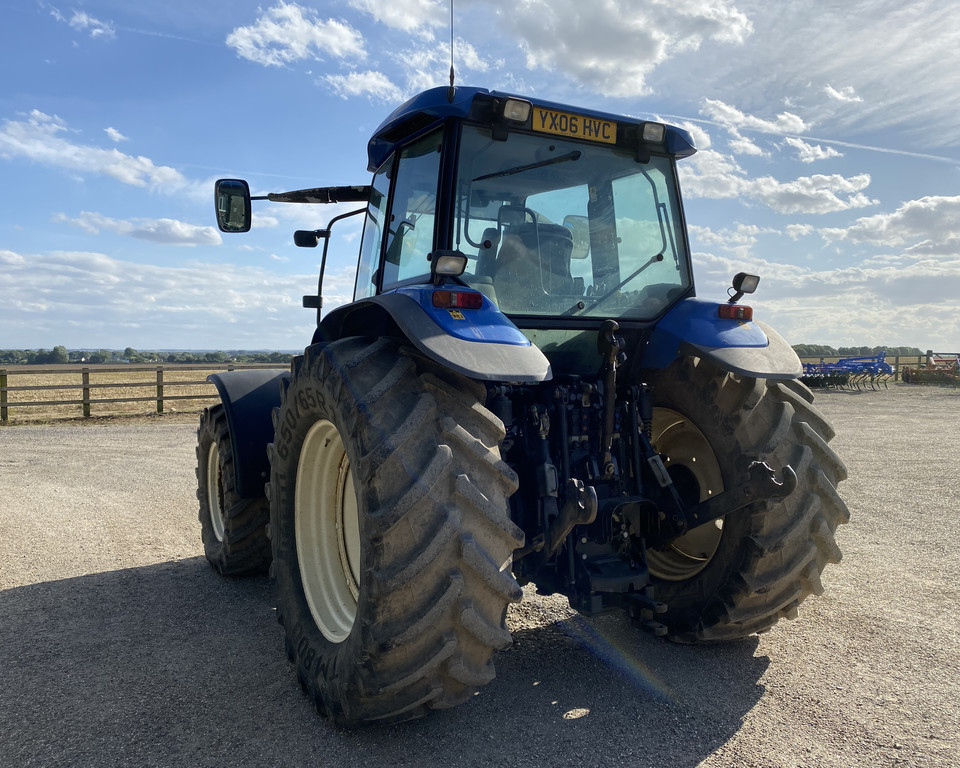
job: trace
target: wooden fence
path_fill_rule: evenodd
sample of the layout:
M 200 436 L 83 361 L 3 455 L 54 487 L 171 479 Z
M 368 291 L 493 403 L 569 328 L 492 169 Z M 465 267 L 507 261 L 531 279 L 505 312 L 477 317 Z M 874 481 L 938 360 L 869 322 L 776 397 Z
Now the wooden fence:
M 215 401 L 217 397 L 216 387 L 205 378 L 214 372 L 261 368 L 284 368 L 283 364 L 172 364 L 164 366 L 130 364 L 121 366 L 93 365 L 80 367 L 73 365 L 0 367 L 0 423 L 9 422 L 11 410 L 23 408 L 39 409 L 44 412 L 55 409 L 55 416 L 80 415 L 88 419 L 95 407 L 99 415 L 116 410 L 116 404 L 147 403 L 155 404 L 156 413 L 163 414 L 169 401 Z M 209 403 L 191 403 L 196 409 Z M 43 383 L 11 383 L 30 381 Z M 130 413 L 130 408 L 123 408 L 123 412 Z M 142 408 L 133 412 L 144 412 Z
M 0 423 L 8 423 L 10 410 L 24 408 L 57 408 L 57 416 L 80 414 L 86 418 L 90 418 L 94 405 L 103 413 L 102 406 L 131 403 L 153 403 L 158 414 L 165 413 L 165 404 L 171 401 L 208 401 L 191 404 L 198 410 L 200 406 L 215 402 L 217 395 L 215 386 L 205 379 L 211 372 L 261 368 L 284 368 L 279 364 L 174 364 L 163 366 L 129 364 L 120 366 L 96 365 L 78 367 L 74 365 L 36 366 L 16 366 L 0 369 Z M 940 357 L 957 357 L 959 353 L 938 353 L 930 351 L 920 355 L 896 355 L 885 358 L 895 370 L 894 379 L 899 378 L 902 367 L 924 365 Z M 837 362 L 838 357 L 804 357 L 802 362 Z M 11 385 L 11 381 L 29 381 L 31 377 L 40 377 L 45 383 Z M 33 392 L 54 394 L 56 399 L 21 399 L 34 396 Z M 127 374 L 129 379 L 139 374 L 138 381 L 116 381 L 116 374 Z M 123 391 L 125 396 L 95 397 L 96 393 L 116 394 Z M 131 389 L 138 393 L 153 390 L 148 394 L 134 396 L 124 391 Z M 172 395 L 170 390 L 187 393 Z

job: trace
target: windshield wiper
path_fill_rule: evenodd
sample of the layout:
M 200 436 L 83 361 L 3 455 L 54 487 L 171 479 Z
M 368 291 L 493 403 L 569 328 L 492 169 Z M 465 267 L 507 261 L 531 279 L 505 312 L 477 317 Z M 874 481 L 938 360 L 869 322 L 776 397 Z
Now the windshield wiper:
M 573 151 L 568 154 L 545 160 L 477 177 L 472 180 L 474 182 L 517 174 L 534 169 L 564 162 L 575 161 L 580 158 L 582 153 L 579 151 Z
M 634 279 L 654 263 L 663 261 L 665 255 L 661 252 L 653 256 L 645 263 L 627 277 L 619 282 L 615 287 L 593 302 L 588 306 L 581 307 L 579 302 L 562 314 L 565 316 L 571 316 L 582 312 L 586 312 L 592 310 L 618 292 L 621 288 Z

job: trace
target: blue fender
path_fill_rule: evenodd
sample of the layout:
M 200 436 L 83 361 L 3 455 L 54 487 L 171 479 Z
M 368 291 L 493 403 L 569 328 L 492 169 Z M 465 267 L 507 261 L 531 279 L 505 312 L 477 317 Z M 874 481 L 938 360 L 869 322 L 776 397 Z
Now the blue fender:
M 438 308 L 433 305 L 433 293 L 437 290 L 482 294 L 460 286 L 407 286 L 390 293 L 373 296 L 333 310 L 323 319 L 314 336 L 313 343 L 326 342 L 353 335 L 363 336 L 401 334 L 426 357 L 465 376 L 482 381 L 539 382 L 552 378 L 550 363 L 540 350 L 485 296 L 479 309 L 460 309 Z
M 206 378 L 216 386 L 226 413 L 231 445 L 233 452 L 237 491 L 242 498 L 256 498 L 262 496 L 264 485 L 269 476 L 269 464 L 266 447 L 273 440 L 274 432 L 272 417 L 273 408 L 279 407 L 281 400 L 281 385 L 290 378 L 290 371 L 279 369 L 256 369 L 211 374 Z
M 760 378 L 779 379 L 793 379 L 802 375 L 802 364 L 791 346 L 774 330 L 762 322 L 721 319 L 717 315 L 718 302 L 692 297 L 679 302 L 658 323 L 643 354 L 641 366 L 646 368 L 661 369 L 666 367 L 678 357 L 693 355 L 710 360 L 723 369 L 737 374 Z

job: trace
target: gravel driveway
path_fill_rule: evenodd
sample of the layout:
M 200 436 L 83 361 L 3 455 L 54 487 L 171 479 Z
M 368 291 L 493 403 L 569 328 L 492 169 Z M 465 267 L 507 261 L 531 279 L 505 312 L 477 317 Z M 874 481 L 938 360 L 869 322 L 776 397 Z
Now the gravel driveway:
M 960 586 L 960 440 L 957 435 L 960 389 L 895 385 L 879 393 L 824 392 L 816 403 L 838 429 L 835 443 L 851 476 L 840 488 L 853 517 L 837 534 L 845 559 L 824 573 L 825 594 L 802 605 L 800 618 L 737 644 L 702 647 L 678 646 L 640 634 L 618 615 L 585 621 L 560 600 L 531 595 L 508 616 L 516 646 L 496 656 L 498 678 L 466 705 L 411 724 L 352 732 L 336 730 L 312 711 L 284 655 L 268 578 L 229 580 L 216 576 L 203 559 L 196 516 L 194 422 L 155 420 L 0 428 L 0 766 L 509 766 L 806 767 L 960 766 Z

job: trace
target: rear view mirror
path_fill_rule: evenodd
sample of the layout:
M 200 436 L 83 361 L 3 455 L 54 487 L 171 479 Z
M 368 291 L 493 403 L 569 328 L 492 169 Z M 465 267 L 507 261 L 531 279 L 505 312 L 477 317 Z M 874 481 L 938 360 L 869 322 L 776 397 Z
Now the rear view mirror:
M 216 182 L 215 189 L 215 202 L 218 228 L 223 232 L 229 233 L 249 231 L 251 224 L 251 198 L 248 184 L 245 180 L 231 179 L 221 179 Z
M 585 216 L 567 215 L 563 221 L 563 226 L 570 230 L 573 238 L 573 247 L 571 255 L 571 259 L 585 259 L 589 253 L 590 247 L 589 218 Z

